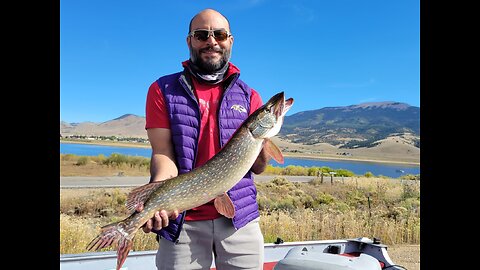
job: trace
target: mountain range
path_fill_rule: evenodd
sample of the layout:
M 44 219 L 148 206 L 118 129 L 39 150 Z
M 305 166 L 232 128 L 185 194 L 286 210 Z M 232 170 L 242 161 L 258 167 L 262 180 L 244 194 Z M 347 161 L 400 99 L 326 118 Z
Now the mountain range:
M 60 123 L 60 132 L 62 136 L 82 135 L 91 136 L 107 136 L 126 137 L 147 138 L 145 127 L 145 117 L 132 114 L 126 114 L 117 118 L 101 123 L 89 122 L 73 123 L 69 123 L 62 121 Z
M 326 107 L 321 109 L 301 112 L 292 115 L 285 118 L 280 134 L 281 137 L 290 141 L 309 145 L 320 143 L 326 143 L 343 148 L 370 147 L 374 146 L 377 141 L 381 140 L 393 135 L 409 134 L 419 138 L 412 141 L 419 146 L 420 138 L 420 108 L 403 103 L 386 101 L 388 102 L 373 102 L 341 107 Z
M 283 126 L 278 136 L 283 140 L 306 145 L 313 145 L 321 143 L 327 143 L 337 147 L 350 149 L 362 147 L 373 147 L 380 141 L 392 136 L 399 136 L 408 135 L 409 141 L 408 143 L 416 147 L 420 147 L 420 108 L 403 103 L 390 101 L 378 102 L 363 103 L 356 105 L 333 107 L 327 107 L 316 110 L 304 111 L 285 117 Z M 63 137 L 75 135 L 98 136 L 109 136 L 147 138 L 145 128 L 145 117 L 131 114 L 126 114 L 114 119 L 100 123 L 88 122 L 74 123 L 60 122 L 60 132 Z

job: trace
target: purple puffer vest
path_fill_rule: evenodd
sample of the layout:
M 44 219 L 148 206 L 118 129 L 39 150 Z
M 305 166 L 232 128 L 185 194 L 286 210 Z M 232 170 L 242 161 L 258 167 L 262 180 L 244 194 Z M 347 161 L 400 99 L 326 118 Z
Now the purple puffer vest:
M 193 170 L 197 153 L 198 140 L 200 125 L 200 112 L 198 102 L 194 94 L 190 78 L 185 71 L 158 78 L 157 82 L 163 94 L 169 115 L 172 138 L 179 175 Z M 251 88 L 239 79 L 239 73 L 230 76 L 225 83 L 226 87 L 220 104 L 218 116 L 221 146 L 225 145 L 236 130 L 248 116 L 250 109 Z M 255 218 L 259 217 L 258 205 L 256 199 L 257 191 L 253 179 L 253 175 L 250 170 L 234 187 L 227 192 L 235 207 L 235 215 L 232 220 L 235 228 L 239 229 Z M 165 239 L 176 242 L 184 222 L 185 212 L 182 212 L 176 220 L 170 220 L 169 225 L 161 230 L 155 232 Z M 232 105 L 242 105 L 246 112 L 232 109 Z

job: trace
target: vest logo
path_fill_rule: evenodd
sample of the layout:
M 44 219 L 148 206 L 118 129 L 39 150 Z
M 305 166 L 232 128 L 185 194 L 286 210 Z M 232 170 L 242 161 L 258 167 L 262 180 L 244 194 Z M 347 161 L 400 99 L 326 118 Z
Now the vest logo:
M 232 105 L 230 109 L 232 109 L 242 113 L 247 113 L 246 109 L 242 106 L 237 104 L 233 105 Z

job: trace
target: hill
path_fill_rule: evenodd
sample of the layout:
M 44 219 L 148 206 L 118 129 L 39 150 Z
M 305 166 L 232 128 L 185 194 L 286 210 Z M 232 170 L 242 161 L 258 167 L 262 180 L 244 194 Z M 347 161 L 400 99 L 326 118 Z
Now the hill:
M 397 102 L 375 102 L 371 103 L 365 103 L 343 107 L 328 107 L 316 110 L 300 112 L 290 116 L 286 116 L 279 136 L 292 142 L 310 145 L 320 143 L 327 143 L 341 148 L 345 148 L 349 149 L 361 147 L 372 147 L 378 144 L 380 140 L 384 140 L 390 136 L 402 136 L 402 134 L 410 134 L 407 139 L 413 145 L 419 147 L 420 141 L 420 108 Z
M 402 103 L 394 102 L 379 102 L 377 103 L 365 103 L 343 107 L 328 107 L 317 110 L 299 112 L 290 116 L 286 116 L 281 131 L 273 140 L 286 155 L 318 158 L 349 159 L 419 163 L 420 157 L 420 151 L 419 108 Z M 145 117 L 131 114 L 126 114 L 112 120 L 101 123 L 88 122 L 72 123 L 60 122 L 60 132 L 63 137 L 78 135 L 89 136 L 107 136 L 142 138 L 146 140 L 147 136 L 145 129 Z
M 114 119 L 100 123 L 89 122 L 73 123 L 68 123 L 61 120 L 60 127 L 61 136 L 85 135 L 86 136 L 106 136 L 129 137 L 148 138 L 145 129 L 145 117 L 143 117 L 131 114 L 126 114 Z

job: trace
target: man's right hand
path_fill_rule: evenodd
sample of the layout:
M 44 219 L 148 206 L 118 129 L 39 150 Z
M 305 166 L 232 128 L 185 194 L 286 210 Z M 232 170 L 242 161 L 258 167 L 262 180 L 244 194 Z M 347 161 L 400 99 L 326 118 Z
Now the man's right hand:
M 167 227 L 169 223 L 169 219 L 175 220 L 179 215 L 179 211 L 177 210 L 172 211 L 168 212 L 166 210 L 163 210 L 155 212 L 154 216 L 145 223 L 142 228 L 145 233 L 149 233 L 153 229 L 157 230 L 157 231 L 162 229 L 163 227 Z M 136 211 L 139 212 L 143 211 L 143 204 L 139 204 L 141 205 L 137 206 Z
M 148 128 L 147 133 L 152 149 L 152 153 L 150 169 L 151 177 L 150 182 L 164 181 L 165 180 L 177 176 L 178 172 L 175 162 L 174 152 L 171 133 L 170 129 L 164 128 Z M 153 217 L 146 222 L 143 226 L 143 231 L 148 234 L 152 229 L 159 230 L 169 225 L 169 219 L 176 219 L 179 215 L 177 210 L 169 212 L 163 210 L 155 212 Z M 139 205 L 136 209 L 138 213 L 143 210 L 143 205 Z

